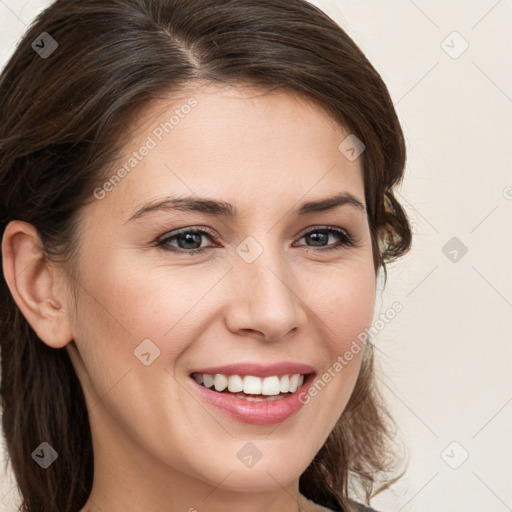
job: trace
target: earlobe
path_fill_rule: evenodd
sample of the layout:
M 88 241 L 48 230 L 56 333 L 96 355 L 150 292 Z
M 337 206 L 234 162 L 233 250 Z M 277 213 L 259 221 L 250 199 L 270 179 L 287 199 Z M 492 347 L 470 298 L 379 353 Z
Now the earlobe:
M 68 344 L 73 338 L 70 323 L 65 305 L 65 299 L 64 288 L 57 286 L 57 268 L 49 263 L 40 247 L 39 238 L 36 227 L 28 223 L 16 220 L 9 223 L 5 230 L 2 241 L 2 251 L 3 273 L 12 296 L 20 310 L 40 339 L 49 346 L 53 348 L 61 348 Z

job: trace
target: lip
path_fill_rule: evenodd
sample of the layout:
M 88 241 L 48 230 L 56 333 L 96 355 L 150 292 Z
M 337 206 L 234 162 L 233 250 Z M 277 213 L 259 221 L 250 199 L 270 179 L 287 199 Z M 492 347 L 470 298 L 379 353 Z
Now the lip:
M 314 371 L 305 377 L 303 384 L 292 394 L 282 399 L 274 401 L 251 402 L 240 399 L 233 395 L 224 393 L 217 392 L 203 386 L 190 377 L 191 384 L 207 404 L 212 406 L 215 410 L 223 413 L 235 420 L 243 423 L 255 425 L 270 425 L 282 422 L 292 416 L 299 412 L 304 404 L 300 401 L 300 397 L 305 393 L 313 381 L 315 375 Z M 209 373 L 205 371 L 198 371 L 201 373 Z M 222 367 L 225 370 L 230 367 Z
M 307 364 L 290 362 L 280 362 L 269 365 L 263 365 L 255 363 L 246 362 L 221 366 L 200 368 L 192 370 L 189 374 L 198 373 L 214 375 L 219 373 L 228 376 L 233 375 L 265 377 L 269 376 L 289 374 L 302 374 L 306 375 L 315 371 L 313 367 Z

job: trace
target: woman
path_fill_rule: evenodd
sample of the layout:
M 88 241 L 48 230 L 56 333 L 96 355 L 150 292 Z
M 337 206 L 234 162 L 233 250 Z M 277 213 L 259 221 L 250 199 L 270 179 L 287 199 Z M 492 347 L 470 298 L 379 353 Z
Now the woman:
M 411 236 L 408 219 L 392 193 L 403 177 L 405 154 L 403 135 L 390 96 L 379 75 L 348 35 L 319 9 L 302 0 L 57 0 L 31 25 L 0 78 L 0 159 L 2 256 L 1 323 L 3 432 L 25 511 L 225 511 L 369 511 L 348 490 L 360 489 L 368 506 L 371 497 L 397 479 L 389 478 L 392 422 L 373 383 L 373 345 L 365 339 L 373 317 L 378 272 L 409 249 Z

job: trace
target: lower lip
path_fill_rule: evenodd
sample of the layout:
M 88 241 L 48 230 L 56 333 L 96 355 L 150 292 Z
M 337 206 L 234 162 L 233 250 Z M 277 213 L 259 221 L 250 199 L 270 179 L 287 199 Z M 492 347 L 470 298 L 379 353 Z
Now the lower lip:
M 238 421 L 249 424 L 258 425 L 269 425 L 279 423 L 285 420 L 298 412 L 304 404 L 299 399 L 308 388 L 314 377 L 314 372 L 304 379 L 303 385 L 292 394 L 279 400 L 272 401 L 250 402 L 236 397 L 230 394 L 216 392 L 197 383 L 191 376 L 190 379 L 198 392 L 207 402 L 232 418 Z

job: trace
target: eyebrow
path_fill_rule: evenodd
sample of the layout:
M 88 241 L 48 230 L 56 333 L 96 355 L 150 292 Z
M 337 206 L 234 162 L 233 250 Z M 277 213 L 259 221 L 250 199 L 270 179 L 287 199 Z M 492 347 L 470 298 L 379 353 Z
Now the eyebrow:
M 236 207 L 227 202 L 207 198 L 187 197 L 176 198 L 172 197 L 166 197 L 166 198 L 149 203 L 136 210 L 135 212 L 126 222 L 139 218 L 150 212 L 161 211 L 171 211 L 175 210 L 199 212 L 214 216 L 220 216 L 234 219 L 237 215 L 237 211 Z M 291 212 L 298 216 L 302 216 L 313 213 L 328 211 L 346 205 L 354 207 L 365 213 L 366 209 L 362 201 L 352 194 L 347 192 L 344 192 L 334 196 L 304 203 Z

